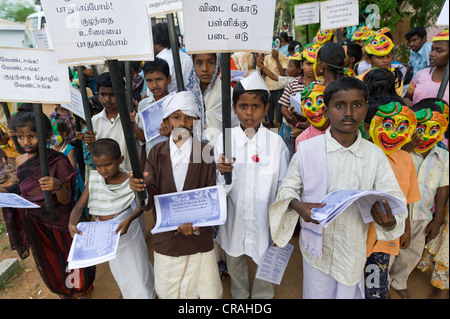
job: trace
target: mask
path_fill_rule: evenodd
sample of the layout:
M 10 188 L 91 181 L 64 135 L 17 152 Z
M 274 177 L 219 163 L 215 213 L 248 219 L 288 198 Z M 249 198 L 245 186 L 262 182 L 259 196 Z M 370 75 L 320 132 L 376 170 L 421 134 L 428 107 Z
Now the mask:
M 378 107 L 378 111 L 372 120 L 370 125 L 369 134 L 376 145 L 381 148 L 386 155 L 388 155 L 399 149 L 404 145 L 410 142 L 413 133 L 416 128 L 417 120 L 413 111 L 397 102 L 391 102 L 391 103 Z
M 317 84 L 312 83 L 301 92 L 302 100 L 302 113 L 314 127 L 318 128 L 322 128 L 325 124 L 327 120 L 324 115 L 324 108 L 323 110 L 324 102 L 323 95 L 325 88 L 324 86 Z
M 303 57 L 311 63 L 315 63 L 316 59 L 317 53 L 321 46 L 318 44 L 309 44 L 311 45 L 307 45 L 303 51 Z
M 352 41 L 356 41 L 365 40 L 364 38 L 368 39 L 367 38 L 369 34 L 370 36 L 371 30 L 367 26 L 363 26 L 359 28 L 355 31 L 355 32 L 352 37 Z
M 438 101 L 434 103 L 441 107 L 442 113 L 446 119 L 447 120 L 447 124 L 449 121 L 449 105 L 444 101 Z M 448 127 L 448 123 L 447 125 Z
M 356 77 L 356 73 L 351 69 L 348 68 L 344 68 L 344 76 L 347 77 Z
M 333 30 L 319 30 L 316 36 L 317 40 L 317 44 L 322 45 L 330 41 L 333 35 Z
M 380 56 L 384 56 L 389 54 L 391 52 L 395 45 L 393 43 L 390 38 L 385 35 L 380 33 L 381 34 L 376 34 L 369 38 L 365 43 L 365 51 L 369 54 Z
M 445 132 L 447 128 L 448 122 L 444 115 L 438 112 L 434 112 L 429 109 L 423 109 L 415 113 L 418 122 L 416 130 L 422 134 L 422 138 L 423 142 L 416 147 L 415 152 L 420 153 L 424 153 L 428 151 L 436 144 L 443 139 Z

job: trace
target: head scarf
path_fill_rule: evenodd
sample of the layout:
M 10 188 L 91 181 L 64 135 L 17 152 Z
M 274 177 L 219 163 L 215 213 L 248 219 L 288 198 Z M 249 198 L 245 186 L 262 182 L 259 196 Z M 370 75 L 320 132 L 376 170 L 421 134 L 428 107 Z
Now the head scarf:
M 191 92 L 184 91 L 168 96 L 165 100 L 162 108 L 164 115 L 164 119 L 169 117 L 170 115 L 179 110 L 186 115 L 194 117 L 200 118 L 201 115 L 197 104 L 194 96 Z

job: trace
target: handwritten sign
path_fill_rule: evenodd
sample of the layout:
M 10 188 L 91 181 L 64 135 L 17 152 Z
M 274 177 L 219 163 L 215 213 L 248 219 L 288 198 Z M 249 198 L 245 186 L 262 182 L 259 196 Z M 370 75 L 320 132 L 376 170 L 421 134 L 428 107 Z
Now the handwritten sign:
M 18 48 L 0 48 L 0 100 L 10 102 L 19 102 L 40 103 L 59 104 L 71 102 L 68 68 L 67 64 L 59 64 L 54 52 L 49 50 L 45 50 Z
M 150 59 L 154 57 L 152 36 L 146 9 L 146 4 L 144 0 L 116 0 L 87 2 L 83 0 L 42 0 L 41 3 L 44 9 L 54 48 L 60 62 L 80 65 L 85 64 L 91 64 L 96 61 L 117 59 L 122 60 L 128 60 L 134 58 Z
M 183 0 L 183 10 L 185 33 L 185 41 L 186 51 L 191 54 L 198 53 L 234 52 L 239 51 L 261 52 L 270 53 L 272 48 L 273 23 L 275 14 L 275 0 L 237 0 L 233 1 L 213 0 L 209 1 L 201 0 Z
M 295 25 L 298 26 L 311 24 L 320 22 L 320 2 L 311 2 L 313 3 L 308 3 L 296 5 L 295 8 Z
M 320 13 L 321 29 L 323 30 L 336 29 L 350 26 L 359 25 L 359 2 L 356 0 L 333 0 L 331 1 L 320 2 Z
M 147 11 L 149 16 L 154 16 L 182 11 L 182 0 L 146 0 L 147 6 Z
M 62 107 L 66 109 L 75 114 L 81 118 L 85 120 L 85 115 L 83 103 L 81 94 L 79 90 L 73 87 L 70 87 L 71 97 L 72 103 L 70 104 L 61 104 Z

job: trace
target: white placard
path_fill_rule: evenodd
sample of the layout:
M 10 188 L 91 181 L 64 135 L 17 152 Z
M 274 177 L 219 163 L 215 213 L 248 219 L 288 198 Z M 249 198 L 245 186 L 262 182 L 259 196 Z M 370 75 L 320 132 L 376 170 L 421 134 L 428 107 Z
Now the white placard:
M 86 120 L 85 115 L 83 103 L 81 94 L 79 90 L 71 86 L 70 87 L 71 97 L 72 103 L 70 104 L 61 104 L 62 107 L 77 115 L 78 116 L 83 119 Z
M 320 2 L 311 2 L 313 3 L 308 3 L 296 5 L 295 8 L 295 25 L 298 26 L 312 24 L 321 22 L 320 21 Z
M 33 34 L 35 40 L 36 46 L 39 49 L 52 49 L 53 51 L 53 46 L 51 42 L 51 39 L 47 30 L 35 30 L 34 29 Z
M 182 11 L 182 0 L 146 0 L 147 6 L 147 11 L 149 16 L 155 16 Z
M 359 2 L 356 0 L 334 0 L 330 1 L 320 2 L 320 15 L 321 29 L 323 30 L 336 29 L 350 26 L 359 25 Z
M 449 0 L 446 0 L 443 7 L 438 19 L 436 23 L 437 26 L 448 26 L 449 24 Z
M 71 99 L 69 83 L 69 76 L 67 64 L 59 64 L 54 51 L 22 48 L 0 48 L 0 101 L 15 102 L 43 103 L 54 104 L 70 103 Z
M 56 53 L 60 62 L 82 65 L 97 61 L 114 59 L 125 60 L 140 58 L 144 60 L 150 60 L 154 58 L 152 35 L 147 14 L 145 0 L 116 0 L 87 2 L 83 0 L 41 0 L 45 13 L 46 19 Z
M 275 0 L 236 0 L 232 1 L 214 0 L 206 2 L 203 0 L 183 0 L 183 10 L 185 33 L 185 44 L 187 53 L 201 53 L 232 52 L 245 51 L 270 53 L 272 49 L 273 22 L 275 15 Z

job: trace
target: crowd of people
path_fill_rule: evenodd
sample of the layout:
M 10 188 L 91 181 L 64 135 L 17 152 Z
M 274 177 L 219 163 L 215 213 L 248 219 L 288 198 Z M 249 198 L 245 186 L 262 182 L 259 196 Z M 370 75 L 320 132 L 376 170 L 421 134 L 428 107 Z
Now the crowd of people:
M 243 79 L 232 83 L 231 141 L 232 157 L 227 159 L 223 141 L 221 55 L 214 53 L 188 55 L 180 48 L 171 48 L 167 24 L 161 23 L 153 27 L 155 61 L 132 63 L 132 91 L 134 110 L 130 115 L 144 178 L 134 178 L 111 76 L 106 65 L 84 67 L 82 75 L 70 68 L 71 85 L 78 87 L 79 76 L 85 77 L 92 115 L 92 133 L 83 125 L 77 129 L 73 114 L 59 105 L 49 116 L 42 114 L 48 148 L 49 177 L 41 177 L 36 116 L 31 105 L 23 103 L 2 129 L 0 157 L 16 159 L 17 179 L 12 185 L 0 188 L 0 192 L 15 193 L 38 205 L 40 209 L 2 209 L 11 245 L 22 259 L 29 257 L 30 247 L 43 280 L 51 290 L 63 298 L 88 298 L 94 286 L 96 266 L 68 271 L 67 260 L 74 234 L 83 235 L 77 227 L 78 222 L 119 221 L 120 240 L 115 259 L 109 261 L 111 271 L 124 299 L 218 299 L 223 297 L 222 280 L 231 280 L 231 296 L 236 299 L 268 299 L 276 297 L 273 283 L 249 276 L 247 261 L 248 256 L 259 266 L 267 249 L 274 245 L 284 248 L 297 232 L 303 263 L 303 299 L 388 299 L 390 289 L 395 289 L 403 299 L 411 298 L 407 279 L 416 267 L 432 273 L 433 298 L 448 298 L 449 114 L 448 85 L 440 99 L 438 95 L 449 59 L 449 30 L 445 29 L 428 41 L 424 27 L 414 27 L 405 36 L 411 51 L 409 63 L 405 66 L 394 57 L 395 44 L 389 28 L 374 30 L 362 25 L 351 35 L 337 36 L 336 30 L 319 30 L 312 43 L 304 45 L 291 39 L 284 33 L 274 36 L 272 54 L 237 52 L 231 55 L 231 69 L 247 72 Z M 227 222 L 221 226 L 197 227 L 191 223 L 179 225 L 178 230 L 151 235 L 154 260 L 152 265 L 148 256 L 143 214 L 152 214 L 152 222 L 156 221 L 154 196 L 208 187 L 223 184 L 227 199 Z M 403 213 L 394 215 L 388 201 L 375 202 L 370 209 L 371 223 L 364 223 L 357 203 L 351 204 L 325 228 L 314 217 L 314 212 L 327 204 L 320 202 L 324 196 L 336 190 L 373 190 L 387 193 L 402 202 Z M 156 105 L 162 100 L 163 121 L 160 125 L 160 136 L 147 141 L 141 112 Z M 143 207 L 134 206 L 135 192 L 148 192 L 148 204 Z M 182 77 L 176 76 L 172 50 L 179 50 Z M 53 210 L 45 210 L 45 191 L 52 193 Z M 184 90 L 178 90 L 180 77 L 184 82 Z M 301 106 L 301 112 L 293 107 L 296 99 Z M 225 174 L 231 174 L 232 182 L 226 183 Z M 203 154 L 194 161 L 195 150 Z M 7 178 L 3 172 L 0 177 L 4 183 Z M 16 149 L 13 136 L 20 147 Z M 78 159 L 82 152 L 82 166 Z

